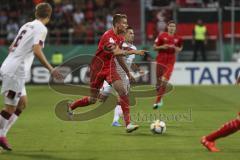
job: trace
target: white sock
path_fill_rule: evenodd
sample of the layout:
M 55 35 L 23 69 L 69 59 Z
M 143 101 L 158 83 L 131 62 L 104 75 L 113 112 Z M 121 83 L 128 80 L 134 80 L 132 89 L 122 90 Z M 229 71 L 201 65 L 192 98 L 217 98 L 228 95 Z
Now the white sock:
M 3 135 L 6 136 L 9 130 L 16 121 L 18 118 L 19 117 L 15 114 L 12 114 L 12 115 L 9 120 L 6 126 L 3 130 Z
M 3 137 L 4 135 L 4 129 L 5 129 L 7 125 L 9 120 L 8 120 L 1 116 L 3 115 L 0 115 L 0 116 L 0 137 Z
M 115 109 L 114 110 L 114 115 L 113 122 L 118 122 L 120 118 L 120 117 L 122 114 L 122 110 L 120 105 L 116 105 Z
M 122 107 L 119 105 L 115 106 L 118 108 L 118 113 L 121 118 L 123 115 Z

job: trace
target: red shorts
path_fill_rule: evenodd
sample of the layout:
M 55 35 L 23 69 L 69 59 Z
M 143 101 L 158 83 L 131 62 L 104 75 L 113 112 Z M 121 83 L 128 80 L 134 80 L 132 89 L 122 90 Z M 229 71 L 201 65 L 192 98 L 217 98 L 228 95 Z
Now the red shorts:
M 156 75 L 157 79 L 164 77 L 165 79 L 170 80 L 174 67 L 174 65 L 170 65 L 166 64 L 167 65 L 157 62 Z
M 165 79 L 170 80 L 174 67 L 175 61 L 176 61 L 175 56 L 175 55 L 164 54 L 162 55 L 158 55 L 156 61 L 157 64 L 156 69 L 156 75 L 157 79 L 164 77 Z
M 100 89 L 102 86 L 105 79 L 109 84 L 110 84 L 115 81 L 121 79 L 116 70 L 115 64 L 113 59 L 110 65 L 103 65 L 103 63 L 100 63 L 99 60 L 93 60 L 90 69 L 90 87 L 96 89 Z

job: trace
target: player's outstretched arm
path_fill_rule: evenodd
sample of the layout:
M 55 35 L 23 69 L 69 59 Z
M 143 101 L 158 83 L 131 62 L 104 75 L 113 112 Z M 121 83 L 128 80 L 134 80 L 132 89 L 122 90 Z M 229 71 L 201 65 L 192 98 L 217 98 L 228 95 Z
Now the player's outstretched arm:
M 49 70 L 49 71 L 55 78 L 59 79 L 63 79 L 63 77 L 58 71 L 58 70 L 53 68 L 49 63 L 46 58 L 43 52 L 42 53 L 42 49 L 41 45 L 37 44 L 36 43 L 33 47 L 33 50 L 35 55 L 39 60 L 42 65 Z
M 131 55 L 129 54 L 143 55 L 148 51 L 144 50 L 130 50 L 128 51 L 120 49 L 117 45 L 115 48 L 115 49 L 112 50 L 114 55 L 118 56 L 119 55 Z
M 132 54 L 141 55 L 141 56 L 148 52 L 149 51 L 143 50 L 129 50 L 131 51 L 127 51 L 126 54 L 128 55 Z

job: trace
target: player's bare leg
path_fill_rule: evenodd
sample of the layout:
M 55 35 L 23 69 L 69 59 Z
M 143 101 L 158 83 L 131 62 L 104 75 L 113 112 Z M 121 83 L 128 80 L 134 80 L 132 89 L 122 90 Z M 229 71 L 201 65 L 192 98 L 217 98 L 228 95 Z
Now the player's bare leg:
M 138 125 L 134 125 L 130 123 L 130 111 L 129 102 L 129 98 L 123 85 L 123 84 L 122 80 L 117 80 L 113 82 L 113 86 L 117 93 L 118 93 L 120 101 L 120 103 L 123 113 L 123 115 L 126 127 L 126 131 L 129 133 L 139 128 L 139 126 Z
M 110 93 L 111 95 L 112 90 L 112 86 L 108 84 L 104 84 L 106 83 L 104 82 L 103 86 L 100 90 L 99 96 L 98 98 L 99 102 L 105 102 L 107 99 L 108 97 Z M 119 102 L 119 98 L 118 97 L 118 101 L 116 106 L 114 110 L 114 116 L 113 120 L 112 125 L 113 126 L 117 127 L 122 126 L 119 122 L 120 117 L 122 116 L 122 110 Z
M 210 134 L 206 136 L 202 137 L 201 142 L 209 151 L 213 152 L 217 152 L 220 150 L 215 147 L 215 141 L 220 138 L 228 136 L 240 130 L 240 117 L 239 117 L 226 123 L 219 129 L 217 131 L 213 132 Z
M 119 122 L 120 117 L 122 114 L 122 110 L 119 102 L 117 102 L 117 104 L 114 110 L 114 116 L 113 120 L 112 125 L 113 126 L 117 127 L 122 126 Z M 99 102 L 105 102 L 107 100 L 108 96 L 109 95 L 105 95 L 101 93 L 100 93 L 98 98 Z
M 24 109 L 26 108 L 27 104 L 27 96 L 22 96 L 19 101 L 18 104 L 18 105 L 15 111 L 11 116 L 5 129 L 4 130 L 3 134 L 6 138 L 6 136 L 9 130 L 12 126 L 17 120 L 21 114 Z
M 12 150 L 9 144 L 8 143 L 6 136 L 4 135 L 4 131 L 7 126 L 9 120 L 11 116 L 15 111 L 16 110 L 16 106 L 5 104 L 5 108 L 1 111 L 0 116 L 0 146 L 4 149 L 10 151 Z
M 122 110 L 119 102 L 118 102 L 114 110 L 114 116 L 112 124 L 112 126 L 118 127 L 122 126 L 119 122 L 120 117 L 122 114 Z M 107 100 L 108 96 L 109 95 L 104 95 L 100 93 L 98 98 L 99 102 L 105 102 Z

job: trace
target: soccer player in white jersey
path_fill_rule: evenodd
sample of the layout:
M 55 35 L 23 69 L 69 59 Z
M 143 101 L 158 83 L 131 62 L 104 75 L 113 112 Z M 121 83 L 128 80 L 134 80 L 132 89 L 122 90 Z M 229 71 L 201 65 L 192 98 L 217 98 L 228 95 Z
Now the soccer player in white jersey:
M 125 41 L 122 45 L 122 49 L 125 50 L 137 50 L 137 48 L 133 45 L 134 37 L 134 33 L 133 29 L 134 28 L 128 27 L 124 36 L 125 37 Z M 116 68 L 116 69 L 123 82 L 125 89 L 127 92 L 128 94 L 130 87 L 130 83 L 125 71 L 124 70 L 120 65 L 116 59 L 115 58 Z M 112 86 L 105 81 L 104 82 L 103 86 L 101 89 L 100 93 L 101 93 L 99 98 L 104 102 L 112 91 Z M 123 113 L 120 105 L 118 104 L 117 104 L 114 110 L 114 116 L 112 126 L 121 126 L 121 124 L 119 122 L 119 120 Z M 133 53 L 132 55 L 124 56 L 123 58 L 124 62 L 129 70 L 131 70 L 132 63 L 134 60 L 135 59 L 135 55 Z
M 27 97 L 26 95 L 25 84 L 26 74 L 29 72 L 35 55 L 39 60 L 45 68 L 47 68 L 54 78 L 59 79 L 63 78 L 58 70 L 53 68 L 48 62 L 42 50 L 47 33 L 47 28 L 44 26 L 49 22 L 51 15 L 52 11 L 52 7 L 47 3 L 40 3 L 36 6 L 35 15 L 36 19 L 23 25 L 20 29 L 15 39 L 11 45 L 9 49 L 9 54 L 3 63 L 0 70 L 2 81 L 2 86 L 1 93 L 3 94 L 5 107 L 1 110 L 0 117 L 0 145 L 3 149 L 11 151 L 11 148 L 7 141 L 6 136 L 7 132 L 16 121 L 22 111 L 26 106 Z

